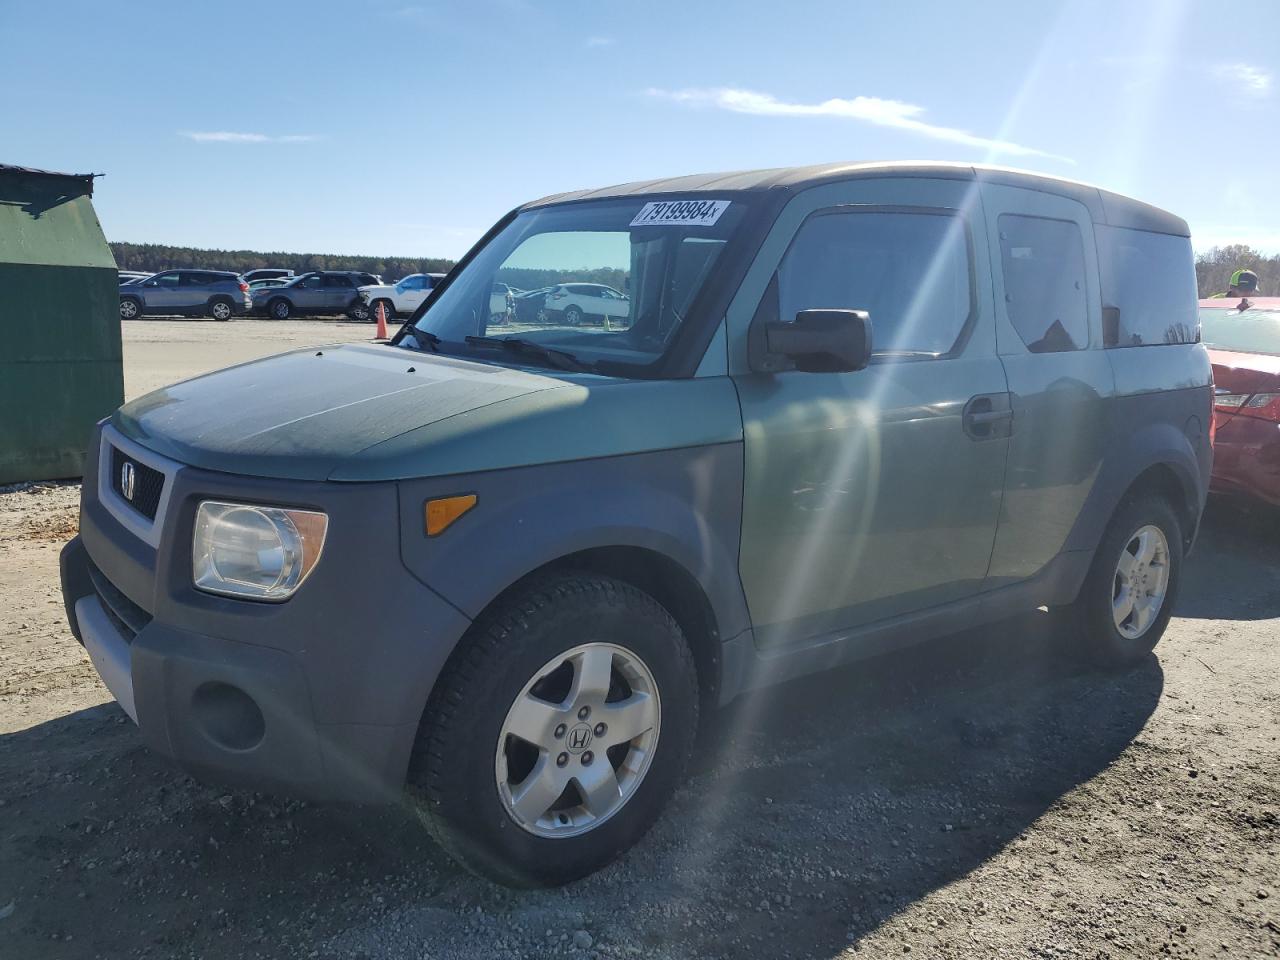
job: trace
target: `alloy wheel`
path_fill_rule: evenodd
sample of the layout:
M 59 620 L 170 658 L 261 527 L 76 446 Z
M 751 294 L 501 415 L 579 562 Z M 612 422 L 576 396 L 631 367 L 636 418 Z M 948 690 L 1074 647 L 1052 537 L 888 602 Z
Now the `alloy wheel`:
M 1149 524 L 1137 529 L 1121 552 L 1114 578 L 1112 603 L 1114 623 L 1120 634 L 1128 639 L 1138 639 L 1150 628 L 1157 618 L 1165 601 L 1170 575 L 1170 558 L 1167 538 L 1159 527 Z
M 636 654 L 613 643 L 589 643 L 577 646 L 545 664 L 516 697 L 500 730 L 495 759 L 495 775 L 499 797 L 506 811 L 521 828 L 540 837 L 557 838 L 576 836 L 593 830 L 623 807 L 634 795 L 646 775 L 657 745 L 661 718 L 660 696 L 651 671 Z

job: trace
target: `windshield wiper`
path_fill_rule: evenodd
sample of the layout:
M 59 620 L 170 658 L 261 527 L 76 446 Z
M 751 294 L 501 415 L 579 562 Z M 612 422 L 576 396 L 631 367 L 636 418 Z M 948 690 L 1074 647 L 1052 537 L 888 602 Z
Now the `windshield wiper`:
M 542 360 L 553 367 L 566 370 L 593 372 L 594 365 L 578 358 L 570 352 L 546 346 L 526 339 L 506 337 L 467 336 L 464 341 L 469 345 L 497 347 L 518 354 Z

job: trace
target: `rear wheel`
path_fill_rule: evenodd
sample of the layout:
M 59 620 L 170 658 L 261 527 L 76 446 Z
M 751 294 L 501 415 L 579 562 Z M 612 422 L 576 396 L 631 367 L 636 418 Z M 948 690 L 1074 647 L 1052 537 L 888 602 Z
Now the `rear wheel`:
M 566 324 L 572 326 L 577 326 L 582 324 L 584 315 L 581 309 L 574 305 L 569 305 L 564 312 L 564 319 Z
M 1078 598 L 1071 605 L 1057 611 L 1071 648 L 1099 666 L 1122 667 L 1140 662 L 1159 642 L 1171 617 L 1180 581 L 1183 553 L 1181 526 L 1173 507 L 1162 497 L 1147 495 L 1130 500 L 1121 505 L 1104 534 Z
M 210 302 L 208 306 L 209 314 L 214 320 L 222 321 L 226 321 L 230 320 L 234 312 L 232 304 L 228 301 L 224 299 L 218 299 Z
M 286 299 L 282 298 L 278 298 L 270 302 L 268 309 L 268 313 L 273 319 L 280 320 L 288 320 L 292 313 L 292 304 Z
M 536 886 L 569 882 L 602 867 L 635 843 L 652 823 L 680 780 L 696 734 L 698 702 L 694 662 L 678 625 L 656 600 L 628 584 L 582 573 L 543 580 L 513 596 L 477 622 L 438 682 L 422 719 L 410 774 L 410 794 L 424 820 L 445 849 L 471 870 L 507 885 Z
M 120 301 L 120 315 L 122 319 L 127 320 L 135 319 L 141 314 L 142 310 L 140 302 L 132 298 L 122 298 Z

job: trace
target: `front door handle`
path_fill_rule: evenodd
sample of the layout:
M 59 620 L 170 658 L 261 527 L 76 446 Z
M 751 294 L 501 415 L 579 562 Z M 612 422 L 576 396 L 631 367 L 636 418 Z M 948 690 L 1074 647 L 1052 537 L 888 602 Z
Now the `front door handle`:
M 1014 413 L 1009 392 L 973 396 L 966 404 L 962 416 L 963 428 L 967 436 L 976 441 L 1006 438 L 1012 435 L 1014 422 Z

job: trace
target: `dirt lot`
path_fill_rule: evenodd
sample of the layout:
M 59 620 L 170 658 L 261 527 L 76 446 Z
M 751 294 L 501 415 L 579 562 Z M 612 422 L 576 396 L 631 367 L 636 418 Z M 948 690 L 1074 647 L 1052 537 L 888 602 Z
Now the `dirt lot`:
M 142 748 L 135 730 L 109 697 L 65 627 L 56 577 L 57 550 L 76 527 L 77 486 L 46 484 L 0 494 L 0 958 L 51 957 L 579 958 L 754 957 L 1276 957 L 1280 942 L 1280 520 L 1215 504 L 1187 573 L 1177 615 L 1156 656 L 1120 677 L 1079 672 L 1054 654 L 1041 613 L 786 687 L 735 706 L 707 731 L 691 781 L 650 836 L 619 864 L 568 889 L 529 893 L 507 891 L 458 872 L 406 814 L 322 807 L 199 785 Z M 351 324 L 255 324 L 233 339 L 210 323 L 163 327 L 157 344 L 148 321 L 125 326 L 130 393 L 206 368 L 299 344 L 369 337 L 370 327 Z
M 239 318 L 223 323 L 213 321 L 164 318 L 146 318 L 122 323 L 126 398 L 130 399 L 171 383 L 226 366 L 300 347 L 336 342 L 372 340 L 375 328 L 372 324 L 323 320 L 276 322 L 253 318 Z

